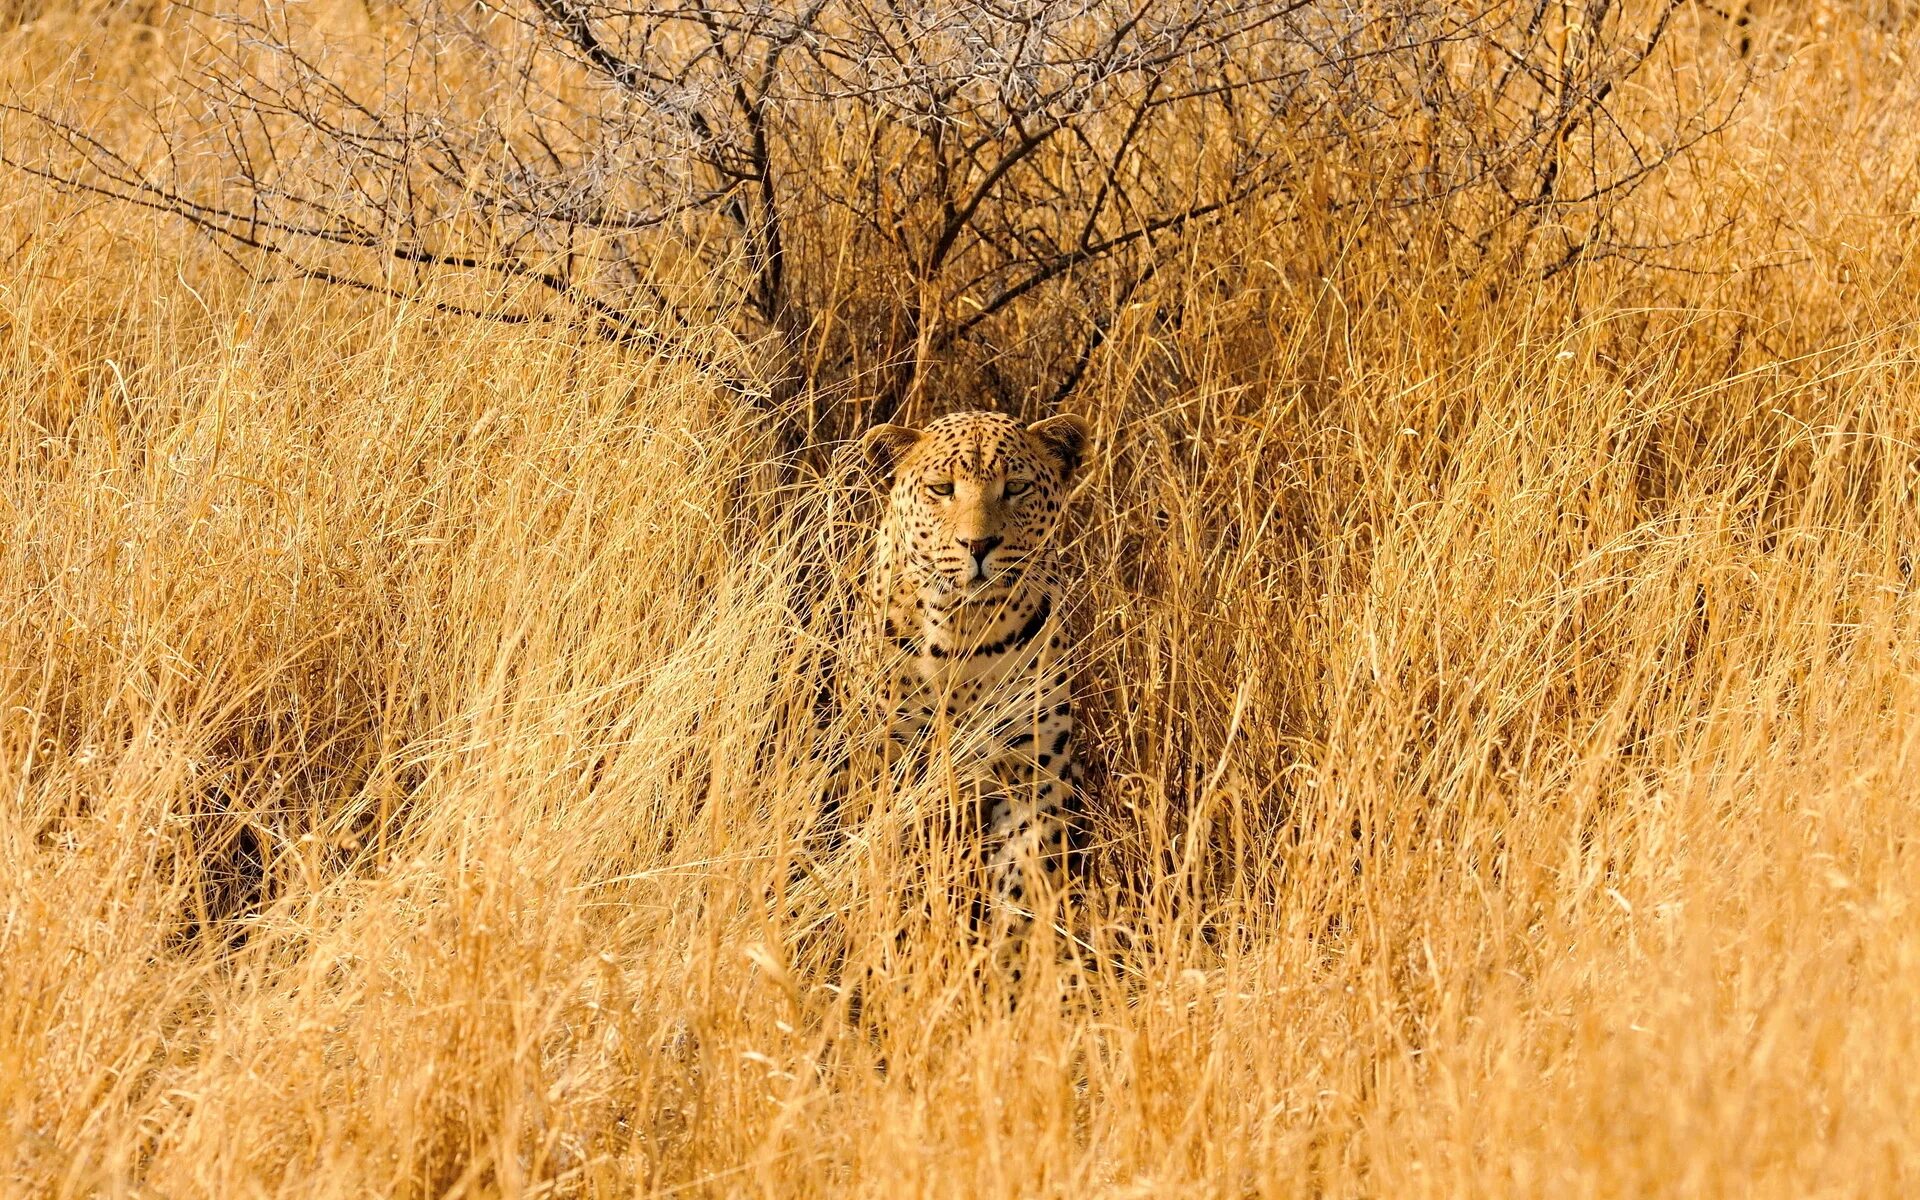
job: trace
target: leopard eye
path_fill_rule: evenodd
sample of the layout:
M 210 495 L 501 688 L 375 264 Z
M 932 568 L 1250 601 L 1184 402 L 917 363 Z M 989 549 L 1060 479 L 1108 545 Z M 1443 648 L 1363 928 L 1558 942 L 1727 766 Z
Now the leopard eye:
M 1029 480 L 1009 480 L 1004 486 L 1003 495 L 1009 498 L 1018 497 L 1032 490 L 1033 482 Z
M 934 496 L 943 498 L 952 496 L 954 489 L 954 484 L 949 480 L 928 485 L 927 491 Z

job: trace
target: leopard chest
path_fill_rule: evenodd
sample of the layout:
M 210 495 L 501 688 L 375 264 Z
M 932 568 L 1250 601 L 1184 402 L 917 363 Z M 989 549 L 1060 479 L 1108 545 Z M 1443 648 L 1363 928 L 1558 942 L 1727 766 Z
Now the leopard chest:
M 899 662 L 894 691 L 897 730 L 907 736 L 941 730 L 964 756 L 1012 780 L 1064 772 L 1071 755 L 1071 655 L 1062 621 L 1045 596 L 1008 606 L 989 621 L 968 626 L 966 614 L 929 613 L 923 609 L 895 613 L 899 647 L 907 653 Z

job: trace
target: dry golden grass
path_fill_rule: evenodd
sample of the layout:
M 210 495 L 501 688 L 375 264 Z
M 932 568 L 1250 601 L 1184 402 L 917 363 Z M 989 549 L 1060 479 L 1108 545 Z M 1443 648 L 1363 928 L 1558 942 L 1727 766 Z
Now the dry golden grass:
M 769 431 L 693 375 L 550 330 L 490 327 L 305 287 L 250 285 L 180 229 L 7 178 L 0 193 L 0 515 L 0 1179 L 18 1195 L 1898 1196 L 1920 1188 L 1920 599 L 1920 399 L 1915 30 L 1868 6 L 1821 8 L 1725 135 L 1637 202 L 1681 225 L 1703 212 L 1731 222 L 1672 272 L 1601 263 L 1571 287 L 1485 291 L 1418 257 L 1251 212 L 1155 285 L 1186 302 L 1186 325 L 1120 329 L 1075 399 L 1102 442 L 1077 504 L 1104 920 L 1135 940 L 1056 1002 L 1051 975 L 1010 1015 L 979 1001 L 962 920 L 937 904 L 851 1031 L 808 923 L 878 965 L 909 869 L 884 811 L 817 882 L 788 895 L 788 867 L 834 741 L 801 719 L 823 623 L 800 627 L 788 598 L 845 539 L 819 491 L 777 523 L 758 488 Z M 38 71 L 83 35 L 52 17 L 5 34 L 10 71 Z

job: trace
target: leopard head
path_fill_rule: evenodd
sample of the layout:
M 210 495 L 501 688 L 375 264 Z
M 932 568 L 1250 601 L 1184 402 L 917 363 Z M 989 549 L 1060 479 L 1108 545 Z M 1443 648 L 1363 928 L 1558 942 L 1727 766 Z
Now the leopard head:
M 891 481 L 886 533 L 894 568 L 931 603 L 941 607 L 1003 599 L 1049 560 L 1069 484 L 1090 442 L 1087 424 L 1077 416 L 1059 415 L 1026 426 L 998 412 L 972 411 L 939 418 L 922 430 L 889 424 L 870 429 L 860 441 L 866 457 Z

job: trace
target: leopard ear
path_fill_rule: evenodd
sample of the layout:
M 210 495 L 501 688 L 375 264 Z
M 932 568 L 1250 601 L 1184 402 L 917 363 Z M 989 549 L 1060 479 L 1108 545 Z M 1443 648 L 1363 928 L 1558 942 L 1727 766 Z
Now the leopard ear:
M 861 437 L 858 444 L 861 456 L 883 478 L 890 481 L 902 458 L 924 435 L 920 430 L 893 424 L 881 424 L 866 431 Z
M 1029 425 L 1027 431 L 1038 437 L 1060 463 L 1063 479 L 1072 477 L 1083 459 L 1091 437 L 1089 426 L 1083 418 L 1072 414 L 1060 414 Z

